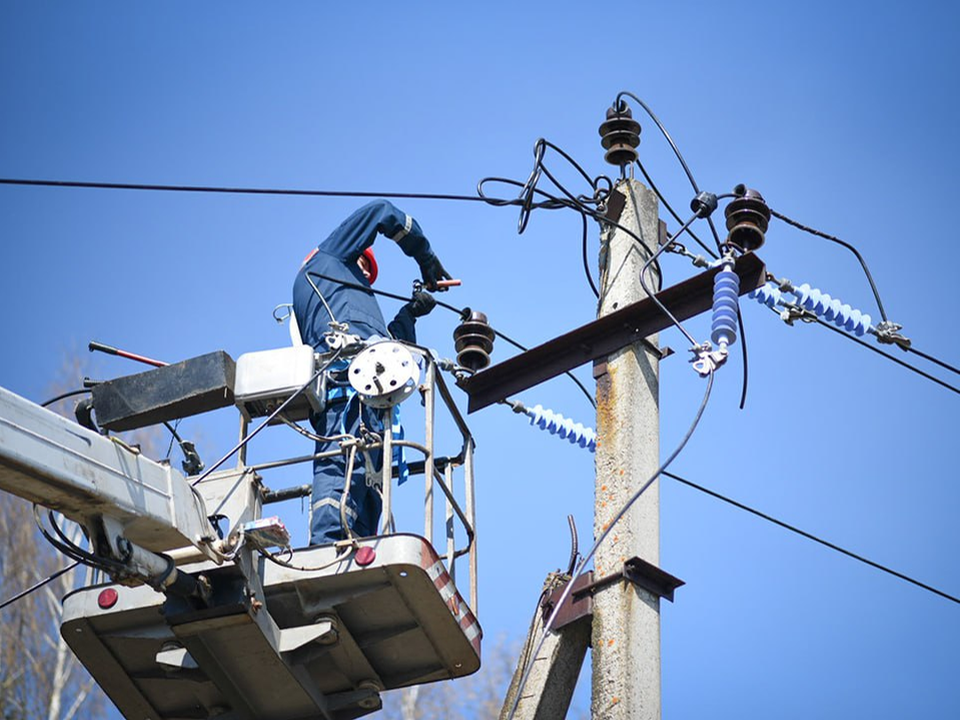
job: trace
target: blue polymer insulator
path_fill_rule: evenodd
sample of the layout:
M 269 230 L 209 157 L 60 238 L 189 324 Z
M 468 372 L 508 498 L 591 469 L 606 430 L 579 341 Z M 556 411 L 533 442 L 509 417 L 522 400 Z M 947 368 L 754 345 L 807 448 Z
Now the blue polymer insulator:
M 754 299 L 768 307 L 773 308 L 780 303 L 783 293 L 772 283 L 768 282 L 763 286 L 747 294 L 749 298 Z
M 805 283 L 789 291 L 797 298 L 797 302 L 801 307 L 858 336 L 862 336 L 872 329 L 872 318 L 867 314 L 863 313 L 819 290 Z
M 593 430 L 573 421 L 538 404 L 534 408 L 525 410 L 531 424 L 583 448 L 587 449 L 591 452 L 595 452 L 596 442 L 596 435 Z
M 732 263 L 725 262 L 715 277 L 714 284 L 712 329 L 711 340 L 719 347 L 729 346 L 736 342 L 737 321 L 738 313 L 739 278 L 732 268 Z

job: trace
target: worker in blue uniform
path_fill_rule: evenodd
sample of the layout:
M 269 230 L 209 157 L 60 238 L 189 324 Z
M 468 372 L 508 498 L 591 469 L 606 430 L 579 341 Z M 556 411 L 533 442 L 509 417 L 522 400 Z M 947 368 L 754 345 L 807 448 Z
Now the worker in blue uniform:
M 352 214 L 307 256 L 295 279 L 293 290 L 293 307 L 303 341 L 321 352 L 329 351 L 324 339 L 332 321 L 349 324 L 348 333 L 367 339 L 379 337 L 416 342 L 415 319 L 431 312 L 437 301 L 428 292 L 419 292 L 401 308 L 392 322 L 386 324 L 374 294 L 360 286 L 371 286 L 379 271 L 371 246 L 379 234 L 396 242 L 402 251 L 418 263 L 427 290 L 444 290 L 436 284 L 450 277 L 436 256 L 417 222 L 385 199 L 366 204 Z M 381 412 L 363 405 L 350 390 L 344 371 L 333 370 L 328 374 L 326 406 L 310 418 L 318 436 L 329 437 L 344 434 L 359 435 L 361 425 L 376 434 L 382 432 L 384 419 Z M 322 544 L 344 539 L 340 508 L 345 485 L 347 457 L 340 454 L 331 458 L 315 460 L 311 510 L 311 544 Z M 353 534 L 362 537 L 376 534 L 382 507 L 381 495 L 366 476 L 368 468 L 379 474 L 382 452 L 372 452 L 367 458 L 358 453 L 350 480 L 345 514 Z M 337 440 L 317 440 L 317 454 L 341 448 Z

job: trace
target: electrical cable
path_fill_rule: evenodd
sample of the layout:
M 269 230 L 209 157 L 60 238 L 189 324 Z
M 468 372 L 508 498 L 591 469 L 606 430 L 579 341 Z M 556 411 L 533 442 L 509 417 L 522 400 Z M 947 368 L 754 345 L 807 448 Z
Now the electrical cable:
M 876 285 L 867 265 L 863 257 L 853 245 L 837 237 L 804 225 L 770 208 L 771 215 L 800 230 L 840 245 L 853 253 L 860 264 L 871 288 L 881 316 L 884 322 L 889 322 Z
M 638 103 L 657 126 L 661 133 L 667 141 L 681 165 L 694 191 L 698 196 L 700 189 L 690 169 L 682 155 L 678 147 L 663 124 L 646 103 L 634 94 L 628 91 L 622 91 L 616 96 L 614 107 L 619 108 L 624 96 L 630 97 Z M 721 241 L 711 218 L 708 218 L 708 222 L 714 237 L 718 250 L 721 250 Z
M 342 434 L 329 437 L 321 436 L 315 433 L 311 433 L 297 423 L 292 421 L 283 415 L 278 418 L 282 423 L 307 438 L 316 442 L 328 443 L 353 438 L 348 434 Z
M 672 215 L 676 222 L 682 224 L 683 220 L 674 210 L 663 194 L 659 190 L 639 159 L 635 161 L 649 186 L 657 196 L 661 203 L 668 211 Z M 710 248 L 695 234 L 688 227 L 686 233 L 709 255 L 714 259 L 718 259 L 718 254 Z
M 901 366 L 906 368 L 923 377 L 941 386 L 960 395 L 960 389 L 901 360 L 887 353 L 855 336 L 848 333 L 815 316 L 815 321 L 820 325 L 834 332 L 855 342 Z
M 947 370 L 956 374 L 960 374 L 960 370 L 953 366 L 930 355 L 916 349 L 912 346 L 902 348 L 905 350 L 931 362 Z
M 63 393 L 40 404 L 41 407 L 47 407 L 57 402 L 67 398 L 92 392 L 90 388 L 83 388 Z
M 478 196 L 434 193 L 415 193 L 286 189 L 176 185 L 104 182 L 66 181 L 35 179 L 0 178 L 0 185 L 10 185 L 98 189 L 182 192 L 296 196 L 416 199 L 447 200 L 485 202 L 489 200 Z M 504 203 L 510 204 L 511 200 Z
M 748 386 L 748 357 L 745 327 L 742 317 L 742 314 L 738 311 L 737 315 L 738 325 L 742 351 L 741 350 L 742 364 L 742 376 L 741 395 L 739 405 L 740 410 L 744 410 Z
M 830 323 L 823 320 L 812 313 L 803 317 L 836 333 L 897 364 L 955 393 L 960 394 L 960 389 L 896 357 L 885 352 L 880 349 L 845 331 L 835 327 Z M 769 309 L 780 318 L 780 314 L 775 308 Z
M 960 604 L 960 598 L 947 593 L 913 578 L 821 538 L 762 512 L 668 471 L 661 474 L 678 482 L 749 513 L 780 527 L 813 541 L 853 559 L 956 603 Z
M 583 230 L 582 235 L 582 260 L 585 275 L 592 292 L 598 300 L 600 296 L 599 291 L 593 279 L 589 264 L 588 251 L 588 230 L 587 215 L 581 212 L 582 226 Z
M 297 571 L 306 572 L 315 572 L 323 570 L 343 561 L 348 559 L 355 549 L 355 547 L 351 545 L 342 553 L 336 556 L 334 560 L 318 567 L 310 567 L 298 566 L 286 561 L 282 560 L 278 557 L 279 553 L 272 554 L 263 549 L 258 549 L 259 553 L 266 559 L 280 566 Z M 290 553 L 292 558 L 292 550 Z
M 639 274 L 639 281 L 644 291 L 654 302 L 663 313 L 681 332 L 688 340 L 693 348 L 699 347 L 699 344 L 690 334 L 663 303 L 657 298 L 655 293 L 651 292 L 644 279 L 644 275 L 651 263 L 670 246 L 674 239 L 680 235 L 684 229 L 694 222 L 699 216 L 695 213 L 691 218 L 658 249 L 645 263 Z
M 74 561 L 73 563 L 55 572 L 44 579 L 36 583 L 32 586 L 22 591 L 0 603 L 0 611 L 8 606 L 37 590 L 41 588 L 49 583 L 81 565 L 80 561 Z
M 126 570 L 122 563 L 87 552 L 72 543 L 66 544 L 53 537 L 43 525 L 40 512 L 40 506 L 35 503 L 33 509 L 36 522 L 39 530 L 46 540 L 63 554 L 73 560 L 111 574 Z M 55 529 L 59 535 L 64 536 L 54 522 Z
M 634 493 L 615 514 L 594 542 L 590 549 L 582 558 L 571 581 L 566 584 L 542 630 L 540 637 L 530 657 L 535 659 L 539 654 L 546 639 L 561 609 L 573 590 L 575 579 L 581 575 L 599 547 L 609 535 L 611 531 L 639 498 L 671 464 L 686 446 L 699 424 L 710 398 L 715 373 L 712 369 L 707 376 L 707 383 L 704 395 L 696 414 L 689 428 L 681 441 L 668 457 L 659 467 Z M 506 720 L 513 720 L 523 691 L 533 667 L 533 662 L 527 663 L 521 676 L 512 706 Z
M 338 283 L 346 287 L 363 290 L 373 294 L 404 302 L 409 302 L 411 298 L 394 293 L 347 281 L 341 279 L 315 272 L 308 272 L 307 275 Z M 597 407 L 593 397 L 580 380 L 568 370 L 565 374 L 573 381 L 584 394 L 593 407 Z M 437 306 L 458 314 L 463 319 L 470 308 L 459 308 L 441 301 L 434 296 Z M 522 352 L 526 352 L 529 348 L 522 345 L 511 338 L 491 327 L 495 335 Z
M 518 233 L 522 234 L 526 227 L 532 209 L 552 209 L 569 208 L 578 211 L 584 219 L 588 215 L 601 224 L 605 223 L 626 232 L 637 244 L 649 253 L 653 253 L 652 249 L 647 247 L 637 234 L 609 219 L 586 203 L 593 202 L 602 203 L 613 189 L 613 183 L 607 176 L 601 175 L 594 179 L 590 178 L 582 167 L 577 163 L 564 151 L 552 143 L 542 138 L 535 143 L 535 167 L 525 183 L 510 179 L 497 177 L 488 177 L 481 180 L 477 187 L 478 196 L 485 197 L 484 187 L 487 183 L 498 182 L 522 188 L 518 197 L 511 201 L 489 199 L 490 204 L 496 206 L 521 205 L 521 214 L 518 224 Z M 544 152 L 548 147 L 554 150 L 569 162 L 589 184 L 594 193 L 593 199 L 582 196 L 575 196 L 553 176 L 543 162 Z M 568 199 L 558 198 L 538 188 L 537 183 L 541 174 L 545 174 Z M 589 272 L 589 266 L 586 260 L 586 242 L 584 242 L 584 266 L 588 282 L 598 299 L 599 293 Z M 547 199 L 539 203 L 533 202 L 533 194 L 543 195 Z M 605 182 L 607 186 L 605 193 L 600 187 L 601 182 Z M 662 273 L 657 265 L 658 277 L 662 280 Z
M 309 380 L 293 393 L 270 414 L 259 426 L 249 433 L 236 445 L 215 463 L 201 474 L 191 484 L 192 488 L 207 479 L 210 475 L 258 434 L 276 417 L 282 413 L 290 403 L 312 385 L 329 366 L 337 360 L 342 352 L 342 347 L 318 369 Z

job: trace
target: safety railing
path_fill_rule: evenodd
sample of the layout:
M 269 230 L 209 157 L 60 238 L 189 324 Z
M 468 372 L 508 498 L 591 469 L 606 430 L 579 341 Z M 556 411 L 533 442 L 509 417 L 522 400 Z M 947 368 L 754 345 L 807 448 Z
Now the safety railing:
M 380 480 L 383 504 L 379 534 L 386 535 L 416 526 L 406 518 L 395 518 L 395 485 L 402 473 L 393 458 L 395 446 L 420 457 L 406 459 L 406 471 L 410 479 L 422 475 L 424 492 L 422 534 L 444 561 L 449 574 L 456 583 L 458 559 L 466 558 L 468 566 L 470 606 L 476 614 L 478 601 L 477 580 L 477 549 L 473 437 L 440 372 L 436 361 L 429 350 L 404 343 L 422 364 L 422 380 L 418 387 L 423 407 L 423 432 L 420 438 L 407 418 L 414 414 L 403 411 L 405 438 L 395 437 L 390 421 L 392 407 L 383 410 L 385 420 L 381 440 L 351 437 L 341 441 L 341 449 L 249 465 L 245 451 L 239 455 L 239 466 L 259 472 L 346 454 L 349 461 L 350 455 L 380 449 L 384 459 Z M 263 502 L 267 504 L 310 495 L 311 486 L 303 485 L 264 493 Z M 459 447 L 455 454 L 437 454 L 439 430 L 446 435 L 455 434 Z M 443 496 L 444 527 L 443 548 L 434 543 L 438 494 Z M 466 538 L 461 546 L 457 547 L 457 527 Z M 241 438 L 247 435 L 247 422 L 241 417 Z M 347 462 L 347 474 L 353 463 Z M 301 428 L 302 435 L 312 435 Z

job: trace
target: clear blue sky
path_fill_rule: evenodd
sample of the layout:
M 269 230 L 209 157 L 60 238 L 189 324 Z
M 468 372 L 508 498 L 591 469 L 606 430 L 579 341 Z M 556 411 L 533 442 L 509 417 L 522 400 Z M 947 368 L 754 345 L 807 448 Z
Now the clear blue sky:
M 870 264 L 888 312 L 920 350 L 960 363 L 952 310 L 958 259 L 954 213 L 958 139 L 956 5 L 899 1 L 886 3 L 672 4 L 500 3 L 369 3 L 355 10 L 324 3 L 4 3 L 0 9 L 0 177 L 468 194 L 485 175 L 526 179 L 539 136 L 560 145 L 594 175 L 615 171 L 603 162 L 596 129 L 618 90 L 631 90 L 652 106 L 675 138 L 702 187 L 720 194 L 741 181 L 760 190 L 775 209 L 857 244 Z M 688 583 L 662 611 L 664 718 L 960 717 L 960 607 L 666 480 L 662 486 L 662 567 Z M 232 354 L 281 346 L 287 338 L 269 316 L 274 305 L 288 300 L 293 276 L 304 254 L 362 201 L 0 187 L 0 301 L 4 334 L 0 385 L 40 401 L 67 354 L 82 353 L 91 338 L 171 361 L 223 348 Z M 960 397 L 816 326 L 787 327 L 763 307 L 745 304 L 751 381 L 746 410 L 739 411 L 740 353 L 720 373 L 704 422 L 673 468 L 678 473 L 955 595 L 959 593 L 955 420 Z M 567 563 L 566 513 L 574 513 L 585 537 L 592 523 L 593 457 L 531 428 L 497 406 L 469 418 L 477 439 L 481 556 L 481 618 L 487 637 L 521 638 L 545 573 Z M 418 199 L 397 204 L 418 218 L 447 268 L 465 284 L 445 299 L 485 311 L 497 329 L 533 345 L 592 319 L 596 308 L 580 264 L 580 219 L 573 213 L 535 214 L 525 235 L 516 236 L 516 209 Z M 774 222 L 761 254 L 774 274 L 816 286 L 877 316 L 869 289 L 852 256 L 832 245 Z M 678 332 L 660 337 L 679 352 L 661 365 L 662 456 L 683 436 L 703 393 Z M 640 113 L 642 160 L 674 207 L 686 208 L 692 191 L 652 123 Z M 570 382 L 557 379 L 520 396 L 592 425 L 592 409 Z M 184 422 L 207 459 L 220 455 L 236 437 L 231 413 Z M 405 293 L 416 272 L 414 264 L 381 243 L 381 288 Z M 421 323 L 422 341 L 449 356 L 455 317 L 437 312 Z M 127 362 L 98 359 L 90 371 L 105 377 L 139 370 Z M 664 264 L 667 285 L 691 275 L 690 265 L 671 257 Z M 266 452 L 304 453 L 303 444 L 282 434 Z M 576 175 L 548 155 L 550 166 L 579 193 Z M 707 339 L 704 319 L 689 324 L 697 339 Z M 591 226 L 590 255 L 597 255 L 596 228 Z M 277 484 L 307 481 L 295 472 Z

